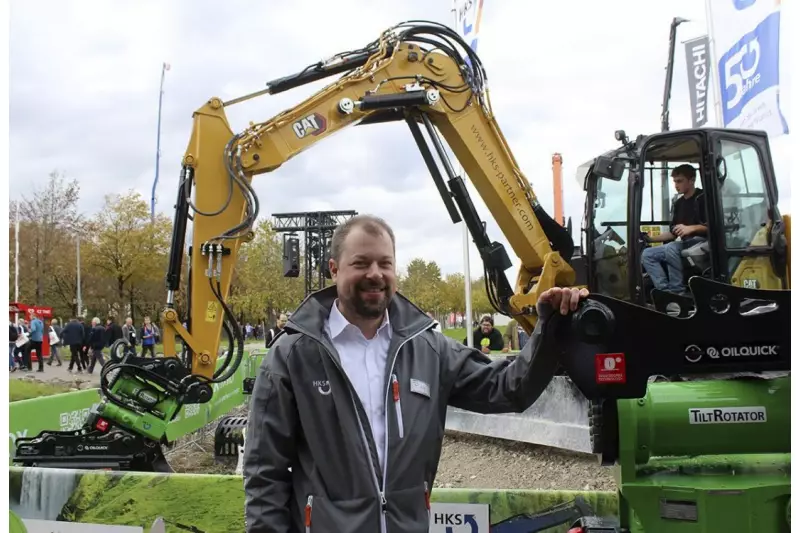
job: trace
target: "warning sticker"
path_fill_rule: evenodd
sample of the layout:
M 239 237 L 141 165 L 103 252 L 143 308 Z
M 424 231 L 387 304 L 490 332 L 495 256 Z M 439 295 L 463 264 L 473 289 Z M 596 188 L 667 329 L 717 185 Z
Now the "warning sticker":
M 601 384 L 622 384 L 626 383 L 625 355 L 622 353 L 614 353 L 610 354 L 596 354 L 595 358 L 596 376 L 596 383 Z
M 207 304 L 205 319 L 208 322 L 215 322 L 217 319 L 218 306 L 217 302 L 209 301 Z

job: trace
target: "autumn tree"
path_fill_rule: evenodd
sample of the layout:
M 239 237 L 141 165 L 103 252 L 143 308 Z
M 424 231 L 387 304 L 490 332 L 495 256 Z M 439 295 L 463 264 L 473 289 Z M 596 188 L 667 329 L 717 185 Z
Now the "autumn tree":
M 23 194 L 18 206 L 20 219 L 20 278 L 25 277 L 33 286 L 22 293 L 20 298 L 37 305 L 50 304 L 49 300 L 53 295 L 48 292 L 48 285 L 62 253 L 74 244 L 73 237 L 78 233 L 82 219 L 77 206 L 80 189 L 77 180 L 68 178 L 56 171 L 52 171 L 44 187 L 34 189 L 30 195 Z M 16 216 L 17 204 L 13 201 L 10 206 L 11 217 Z
M 263 220 L 254 227 L 255 236 L 253 240 L 241 246 L 229 299 L 237 315 L 266 320 L 270 323 L 274 322 L 279 313 L 293 309 L 300 304 L 304 296 L 304 280 L 302 276 L 295 278 L 287 278 L 283 276 L 283 242 L 280 235 L 274 231 L 268 220 Z
M 95 269 L 97 278 L 106 278 L 113 288 L 107 312 L 118 315 L 126 308 L 133 312 L 136 299 L 141 293 L 140 289 L 150 283 L 163 283 L 163 277 L 166 270 L 171 236 L 171 221 L 164 215 L 157 215 L 152 223 L 147 202 L 138 192 L 130 191 L 123 194 L 106 195 L 104 205 L 91 221 L 88 239 L 92 249 L 85 261 L 91 269 Z M 92 281 L 103 282 L 99 279 Z
M 464 314 L 466 306 L 465 303 L 466 299 L 464 279 L 463 273 L 453 273 L 447 275 L 442 283 L 441 296 L 440 295 L 441 307 L 443 312 Z
M 443 285 L 440 267 L 433 261 L 428 262 L 420 258 L 415 258 L 406 267 L 405 274 L 399 281 L 399 287 L 402 294 L 423 310 L 436 313 L 442 309 L 441 301 Z

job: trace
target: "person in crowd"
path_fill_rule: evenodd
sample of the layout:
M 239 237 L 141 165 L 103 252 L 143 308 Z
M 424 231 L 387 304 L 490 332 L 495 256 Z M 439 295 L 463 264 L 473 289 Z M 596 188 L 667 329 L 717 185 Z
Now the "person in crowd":
M 32 371 L 32 351 L 36 351 L 38 367 L 37 372 L 44 372 L 44 358 L 42 353 L 42 349 L 44 330 L 44 324 L 40 313 L 37 312 L 32 315 L 30 326 L 30 340 L 25 355 L 27 369 Z
M 156 330 L 149 316 L 144 316 L 144 323 L 141 329 L 142 349 L 141 357 L 146 357 L 146 353 L 149 352 L 151 357 L 155 358 Z
M 265 335 L 265 344 L 268 349 L 274 341 L 278 335 L 283 329 L 287 322 L 288 318 L 286 314 L 282 313 L 279 316 L 275 327 L 268 330 Z
M 136 356 L 136 347 L 138 342 L 137 337 L 136 329 L 133 324 L 133 320 L 131 317 L 127 317 L 125 323 L 122 327 L 122 338 L 126 340 L 125 354 L 128 355 Z
M 98 317 L 94 317 L 91 322 L 92 326 L 89 338 L 89 348 L 91 352 L 91 356 L 90 363 L 87 370 L 87 374 L 93 374 L 95 364 L 99 362 L 101 368 L 105 363 L 103 351 L 107 345 L 108 337 L 108 327 L 104 327 Z
M 56 361 L 58 367 L 62 366 L 62 361 L 59 353 L 59 349 L 62 345 L 62 333 L 63 331 L 58 319 L 54 318 L 51 320 L 49 332 L 51 342 L 50 343 L 50 347 L 51 355 L 47 362 L 47 366 L 52 366 L 53 362 Z
M 78 373 L 82 373 L 85 367 L 83 363 L 83 350 L 85 334 L 83 326 L 76 317 L 71 317 L 69 321 L 64 327 L 62 331 L 62 344 L 70 349 L 70 360 L 67 371 L 72 373 L 76 365 Z
M 473 331 L 473 346 L 479 349 L 485 353 L 489 353 L 492 351 L 501 351 L 504 346 L 503 334 L 495 327 L 493 318 L 489 315 L 484 315 L 479 322 L 479 327 Z M 467 339 L 465 338 L 463 344 L 467 345 Z
M 529 337 L 523 328 L 521 327 L 516 319 L 511 319 L 506 328 L 504 336 L 503 334 L 504 344 L 503 352 L 518 351 L 522 349 L 528 341 Z

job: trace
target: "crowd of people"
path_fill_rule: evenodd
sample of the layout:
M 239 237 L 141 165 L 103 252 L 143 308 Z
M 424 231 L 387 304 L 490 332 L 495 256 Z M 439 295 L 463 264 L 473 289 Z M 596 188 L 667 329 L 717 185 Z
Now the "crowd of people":
M 96 366 L 105 364 L 104 350 L 121 338 L 125 341 L 125 352 L 135 354 L 141 346 L 141 355 L 155 357 L 155 346 L 160 340 L 160 332 L 157 325 L 147 315 L 138 329 L 134 326 L 132 318 L 126 318 L 124 325 L 120 326 L 113 317 L 108 317 L 104 325 L 100 318 L 94 316 L 88 325 L 83 316 L 71 318 L 63 327 L 57 318 L 52 319 L 47 329 L 41 314 L 33 314 L 30 319 L 20 318 L 17 323 L 10 321 L 9 352 L 9 372 L 22 371 L 33 372 L 33 353 L 36 353 L 37 372 L 44 372 L 45 364 L 51 367 L 54 363 L 59 367 L 63 365 L 62 353 L 69 353 L 69 372 L 93 374 Z M 49 336 L 50 354 L 46 361 L 43 355 L 43 340 L 45 334 Z

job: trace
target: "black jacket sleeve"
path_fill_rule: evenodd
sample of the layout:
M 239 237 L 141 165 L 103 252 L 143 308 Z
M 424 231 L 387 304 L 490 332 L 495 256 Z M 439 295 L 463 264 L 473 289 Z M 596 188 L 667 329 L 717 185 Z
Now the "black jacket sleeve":
M 498 351 L 504 349 L 504 340 L 502 334 L 498 329 L 494 328 L 490 335 L 490 344 L 489 348 L 493 351 Z
M 296 438 L 295 429 L 298 423 L 297 408 L 285 358 L 292 349 L 291 344 L 285 336 L 271 348 L 263 361 L 255 382 L 251 401 L 243 461 L 246 533 L 287 533 L 291 531 L 290 501 L 292 497 L 292 478 L 289 469 L 296 461 Z
M 449 339 L 442 339 L 447 345 L 441 355 L 446 367 L 442 374 L 449 382 L 449 390 L 448 405 L 483 414 L 515 412 L 523 412 L 535 402 L 545 389 L 555 374 L 559 360 L 557 351 L 542 343 L 545 328 L 549 328 L 555 323 L 547 319 L 553 311 L 549 307 L 540 311 L 540 317 L 531 339 L 512 362 L 505 359 L 492 359 L 477 349 L 471 349 Z

